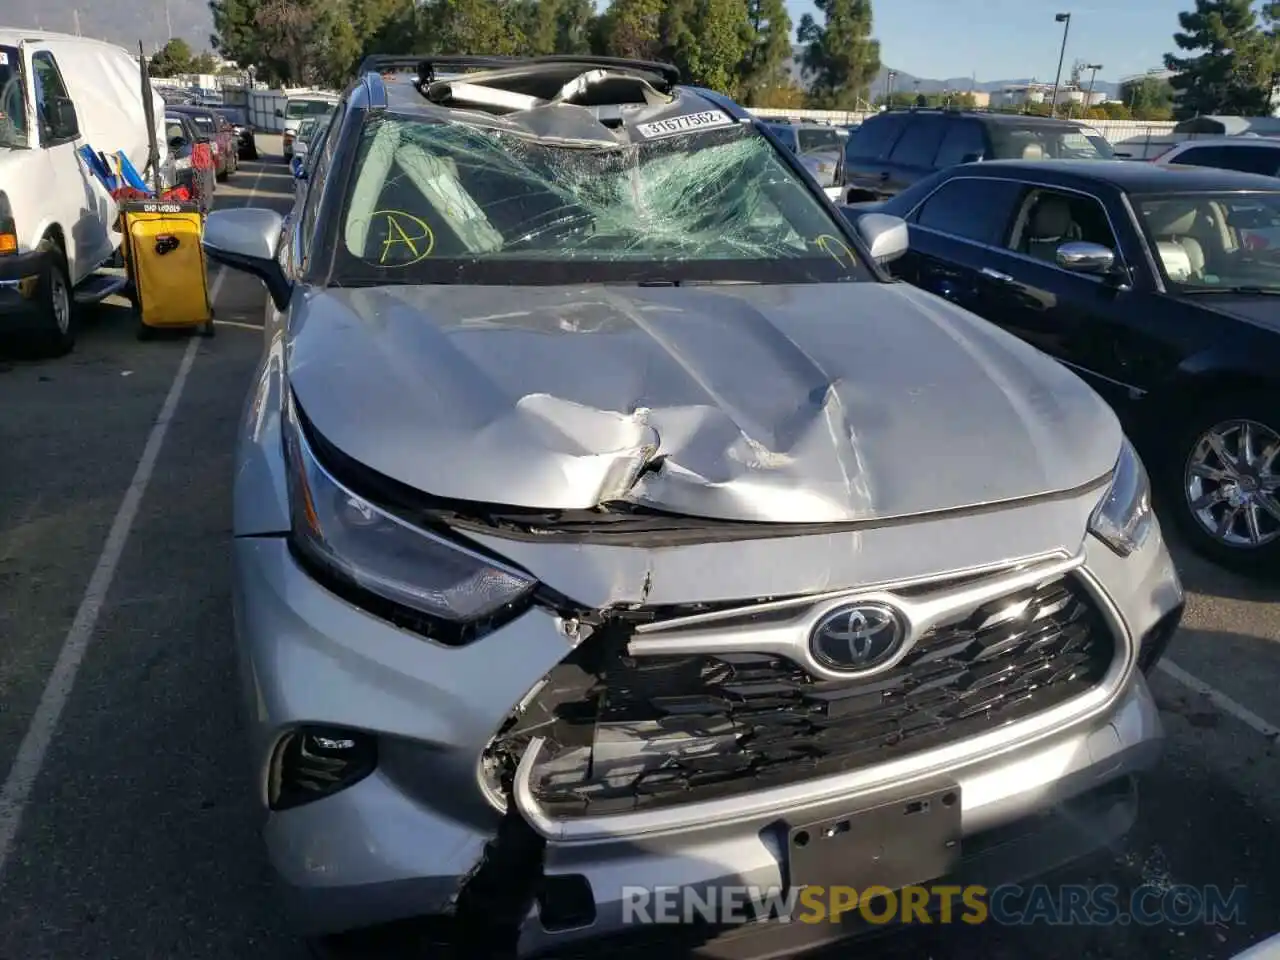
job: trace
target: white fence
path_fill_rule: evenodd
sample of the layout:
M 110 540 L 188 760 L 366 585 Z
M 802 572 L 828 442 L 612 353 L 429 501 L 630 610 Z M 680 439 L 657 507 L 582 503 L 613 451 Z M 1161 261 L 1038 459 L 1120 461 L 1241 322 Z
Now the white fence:
M 1174 122 L 1164 122 L 1122 120 L 1079 120 L 1098 131 L 1121 152 L 1129 154 L 1136 160 L 1157 155 L 1182 140 L 1194 139 L 1194 135 L 1173 134 Z M 769 108 L 751 109 L 759 117 L 785 117 L 840 124 L 859 123 L 873 114 L 860 111 L 793 110 Z

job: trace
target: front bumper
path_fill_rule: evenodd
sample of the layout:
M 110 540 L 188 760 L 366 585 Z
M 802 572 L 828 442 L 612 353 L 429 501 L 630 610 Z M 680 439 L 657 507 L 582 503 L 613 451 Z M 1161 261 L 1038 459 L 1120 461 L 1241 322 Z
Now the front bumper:
M 319 801 L 266 816 L 267 849 L 301 926 L 312 934 L 358 928 L 446 912 L 498 828 L 502 815 L 480 785 L 478 757 L 510 706 L 570 651 L 554 617 L 535 609 L 470 647 L 444 649 L 371 617 L 320 587 L 296 564 L 283 538 L 258 536 L 234 541 L 236 625 L 255 781 L 265 807 L 267 768 L 281 734 L 300 724 L 320 724 L 378 733 L 380 767 L 363 781 Z M 979 750 L 945 747 L 905 764 L 887 764 L 789 788 L 786 803 L 769 803 L 758 793 L 743 798 L 738 816 L 719 808 L 699 821 L 609 833 L 607 817 L 566 832 L 531 818 L 547 839 L 542 865 L 544 877 L 584 877 L 594 906 L 594 921 L 574 929 L 550 930 L 536 914 L 523 925 L 520 950 L 526 954 L 635 931 L 624 920 L 624 887 L 778 886 L 787 883 L 787 862 L 773 832 L 781 817 L 815 820 L 855 813 L 942 778 L 960 787 L 966 871 L 981 859 L 986 882 L 1036 874 L 1120 837 L 1136 815 L 1129 779 L 1158 760 L 1162 735 L 1158 713 L 1137 665 L 1137 641 L 1182 606 L 1182 592 L 1158 531 L 1139 553 L 1123 561 L 1091 538 L 1086 544 L 1084 568 L 1125 642 L 1110 686 L 1061 724 L 1015 723 Z M 1066 819 L 1030 820 L 1074 804 L 1094 805 L 1095 820 Z M 1032 837 L 1010 847 L 998 839 L 1011 831 Z
M 0 256 L 0 330 L 9 329 L 35 320 L 39 317 L 41 306 L 38 295 L 42 280 L 49 268 L 50 254 L 42 250 Z

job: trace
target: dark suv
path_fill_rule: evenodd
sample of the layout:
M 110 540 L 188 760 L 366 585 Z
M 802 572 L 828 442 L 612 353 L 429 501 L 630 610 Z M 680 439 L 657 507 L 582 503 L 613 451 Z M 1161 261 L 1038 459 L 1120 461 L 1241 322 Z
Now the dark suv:
M 844 161 L 845 203 L 884 200 L 936 171 L 967 162 L 1001 159 L 1109 159 L 1118 156 L 1102 134 L 1084 123 L 1025 115 L 971 112 L 931 109 L 886 111 L 868 118 L 848 139 Z

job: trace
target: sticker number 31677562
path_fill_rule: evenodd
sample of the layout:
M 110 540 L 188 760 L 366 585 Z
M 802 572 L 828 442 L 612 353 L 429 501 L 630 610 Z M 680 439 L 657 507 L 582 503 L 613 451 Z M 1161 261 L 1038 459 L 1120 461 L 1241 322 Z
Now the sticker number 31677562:
M 637 125 L 635 131 L 645 138 L 673 135 L 700 130 L 728 126 L 732 125 L 735 121 L 719 111 L 707 111 L 683 115 L 663 120 Z

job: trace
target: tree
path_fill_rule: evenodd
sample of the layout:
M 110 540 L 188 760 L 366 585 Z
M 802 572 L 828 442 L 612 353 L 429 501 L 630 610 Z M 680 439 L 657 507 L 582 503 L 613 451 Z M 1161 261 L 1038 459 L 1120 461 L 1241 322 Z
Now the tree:
M 158 51 L 153 55 L 149 63 L 149 72 L 155 77 L 170 77 L 192 72 L 192 52 L 188 44 L 180 38 L 175 38 L 170 40 Z
M 418 47 L 423 51 L 444 54 L 481 54 L 512 55 L 525 50 L 527 41 L 521 29 L 521 5 L 514 0 L 428 0 L 419 7 Z
M 708 87 L 733 96 L 738 96 L 741 64 L 751 45 L 752 37 L 748 15 L 747 0 L 667 0 L 666 7 L 659 21 L 661 57 L 676 65 L 687 83 Z
M 417 21 L 413 0 L 210 0 L 215 32 L 211 38 L 214 48 L 243 67 L 254 66 L 264 80 L 280 83 L 324 83 L 338 87 L 345 82 L 361 56 L 374 52 L 405 52 L 417 44 L 415 32 Z
M 807 75 L 811 76 L 810 97 L 815 107 L 833 109 L 856 109 L 867 100 L 870 87 L 880 68 L 880 50 L 878 41 L 871 39 L 872 15 L 870 0 L 815 0 L 815 4 L 824 16 L 824 24 L 820 27 L 811 14 L 805 14 L 800 23 L 798 38 L 806 47 L 802 61 Z
M 1119 99 L 1129 115 L 1135 119 L 1148 120 L 1166 120 L 1172 115 L 1174 92 L 1167 79 L 1154 75 L 1147 75 L 1122 82 L 1119 93 Z
M 662 44 L 661 25 L 666 4 L 661 0 L 612 0 L 599 21 L 597 34 L 598 42 L 602 50 L 610 55 L 642 59 L 655 59 L 661 54 Z
M 518 14 L 519 26 L 526 39 L 526 51 L 534 55 L 587 53 L 591 51 L 594 8 L 593 0 L 522 0 Z
M 210 38 L 213 48 L 227 58 L 235 61 L 243 67 L 253 66 L 263 73 L 263 79 L 273 79 L 266 70 L 256 26 L 256 17 L 260 0 L 210 0 L 209 6 L 214 26 L 214 33 Z
M 1179 95 L 1174 111 L 1181 118 L 1204 114 L 1254 116 L 1268 112 L 1276 58 L 1275 44 L 1260 28 L 1250 0 L 1195 0 L 1195 10 L 1179 14 L 1180 32 L 1174 34 L 1174 42 L 1180 50 L 1199 54 L 1187 57 L 1165 54 L 1165 66 L 1176 73 L 1169 82 Z
M 803 108 L 808 91 L 790 79 L 783 83 L 776 86 L 758 88 L 752 98 L 746 100 L 746 105 L 752 107 L 782 109 L 798 109 Z
M 790 102 L 800 90 L 793 80 L 790 69 L 793 54 L 791 45 L 792 25 L 784 0 L 748 0 L 747 15 L 751 41 L 739 69 L 741 94 L 747 104 L 759 106 L 798 107 L 799 103 Z M 771 102 L 779 99 L 787 101 L 783 103 Z
M 189 72 L 196 74 L 208 75 L 215 73 L 218 67 L 215 57 L 210 52 L 202 52 L 191 61 Z

